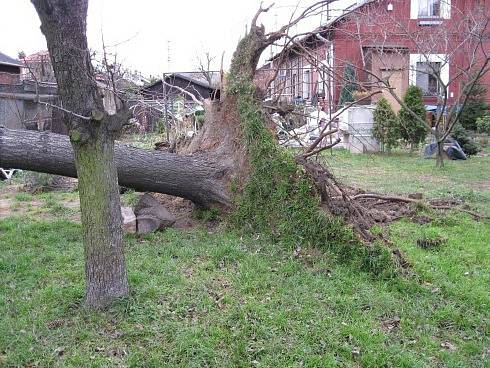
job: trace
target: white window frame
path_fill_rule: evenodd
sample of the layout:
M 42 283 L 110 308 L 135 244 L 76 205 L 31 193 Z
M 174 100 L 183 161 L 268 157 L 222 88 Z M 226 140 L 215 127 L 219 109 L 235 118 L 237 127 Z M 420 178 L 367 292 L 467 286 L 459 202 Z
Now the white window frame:
M 451 17 L 451 0 L 440 0 L 440 18 L 445 19 L 450 19 Z M 419 19 L 419 12 L 420 4 L 422 1 L 427 2 L 427 0 L 411 0 L 410 5 L 410 18 L 413 19 Z M 426 17 L 420 17 L 423 18 L 428 18 Z
M 440 77 L 444 85 L 447 87 L 449 83 L 449 62 L 447 54 L 410 54 L 409 85 L 416 85 L 417 67 L 417 63 L 437 62 L 441 63 Z M 445 86 L 439 86 L 442 88 Z M 441 90 L 441 94 L 443 91 Z
M 303 68 L 303 82 L 302 80 L 303 86 L 302 95 L 303 99 L 310 99 L 311 97 L 311 90 L 312 78 L 311 65 L 305 65 Z M 305 80 L 305 78 L 308 74 L 308 81 Z
M 331 71 L 327 73 L 323 71 L 318 71 L 318 77 L 317 82 L 320 87 L 318 88 L 318 92 L 322 92 L 325 99 L 329 99 L 333 100 L 334 88 L 333 67 L 334 69 L 334 50 L 333 43 L 330 43 L 326 50 L 325 60 L 321 61 L 321 63 L 326 69 Z M 330 91 L 328 91 L 328 85 L 330 85 Z M 329 93 L 329 96 L 326 94 Z

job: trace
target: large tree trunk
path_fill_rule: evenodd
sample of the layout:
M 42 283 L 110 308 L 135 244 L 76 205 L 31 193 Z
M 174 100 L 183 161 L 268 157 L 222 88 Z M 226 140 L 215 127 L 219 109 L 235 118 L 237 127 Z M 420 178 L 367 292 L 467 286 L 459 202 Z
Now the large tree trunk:
M 79 182 L 86 266 L 86 304 L 91 307 L 102 308 L 108 305 L 116 298 L 127 295 L 129 291 L 123 251 L 120 204 L 113 148 L 115 135 L 120 131 L 120 125 L 105 113 L 101 96 L 96 83 L 86 36 L 86 24 L 88 0 L 32 0 L 41 21 L 41 29 L 46 39 L 61 101 L 66 112 L 65 116 L 74 152 Z
M 207 156 L 197 154 L 191 155 L 180 155 L 159 151 L 144 150 L 120 144 L 115 144 L 115 158 L 120 185 L 140 191 L 158 192 L 189 199 L 202 208 L 228 208 L 231 204 L 227 184 L 228 166 L 224 160 L 216 161 Z M 77 177 L 73 150 L 67 137 L 50 133 L 0 128 L 0 167 L 21 169 L 72 177 Z
M 122 244 L 122 220 L 120 214 L 120 203 L 117 179 L 117 173 L 114 160 L 114 145 L 112 141 L 97 140 L 75 150 L 78 175 L 80 179 L 78 185 L 80 201 L 82 227 L 85 244 L 85 272 L 87 285 L 86 294 L 86 303 L 90 306 L 98 307 L 110 304 L 114 299 L 124 295 L 128 292 L 128 286 Z

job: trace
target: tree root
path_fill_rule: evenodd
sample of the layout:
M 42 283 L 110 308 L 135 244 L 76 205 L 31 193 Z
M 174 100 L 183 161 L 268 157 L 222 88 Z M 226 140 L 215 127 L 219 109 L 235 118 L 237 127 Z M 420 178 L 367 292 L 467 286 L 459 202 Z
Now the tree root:
M 402 202 L 409 203 L 417 203 L 430 208 L 438 210 L 454 210 L 470 214 L 473 218 L 477 220 L 484 219 L 490 219 L 490 217 L 484 216 L 473 211 L 456 207 L 457 206 L 443 205 L 435 205 L 428 202 L 423 201 L 416 199 L 406 197 L 394 196 L 390 196 L 382 195 L 374 193 L 362 193 L 350 197 L 351 200 L 355 200 L 365 198 L 370 198 L 383 200 L 388 201 Z

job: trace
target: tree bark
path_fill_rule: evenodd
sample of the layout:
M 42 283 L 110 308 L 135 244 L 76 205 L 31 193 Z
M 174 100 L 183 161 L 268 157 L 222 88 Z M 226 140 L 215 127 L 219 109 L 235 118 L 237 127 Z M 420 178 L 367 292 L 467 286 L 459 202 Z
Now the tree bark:
M 116 169 L 114 158 L 114 143 L 101 139 L 84 145 L 75 151 L 75 159 L 79 180 L 78 186 L 80 201 L 82 228 L 85 245 L 85 273 L 87 282 L 86 289 L 86 302 L 89 306 L 102 307 L 111 303 L 114 299 L 124 295 L 128 292 L 128 285 L 122 245 L 122 219 L 120 215 L 120 203 Z
M 115 299 L 127 295 L 129 291 L 123 249 L 120 204 L 116 166 L 114 162 L 114 138 L 121 129 L 121 125 L 105 113 L 101 96 L 96 83 L 86 36 L 86 24 L 88 0 L 32 0 L 41 21 L 41 31 L 45 35 L 58 87 L 58 92 L 64 109 L 70 113 L 64 113 L 75 157 L 76 169 L 78 174 L 82 220 L 82 231 L 84 238 L 86 273 L 86 305 L 95 308 L 104 308 Z
M 221 208 L 226 209 L 231 206 L 230 196 L 227 187 L 228 168 L 223 160 L 219 162 L 203 155 L 181 155 L 158 151 L 143 150 L 117 143 L 114 148 L 117 171 L 120 185 L 140 191 L 157 192 L 189 199 L 199 206 L 205 208 Z M 0 128 L 0 167 L 21 169 L 72 177 L 77 177 L 77 173 L 72 146 L 66 136 L 44 132 L 38 132 Z
M 437 146 L 436 167 L 441 168 L 445 167 L 444 166 L 444 140 L 442 136 L 437 125 L 435 131 L 435 136 L 437 144 Z

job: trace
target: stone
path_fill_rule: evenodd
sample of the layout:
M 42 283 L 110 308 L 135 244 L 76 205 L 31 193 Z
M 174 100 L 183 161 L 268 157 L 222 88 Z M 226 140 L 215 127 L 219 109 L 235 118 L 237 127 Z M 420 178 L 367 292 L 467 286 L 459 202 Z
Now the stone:
M 138 213 L 138 217 L 148 215 L 156 218 L 161 221 L 160 229 L 171 227 L 175 223 L 176 219 L 163 205 L 152 207 L 148 207 L 141 209 Z
M 137 230 L 138 234 L 147 234 L 153 232 L 154 232 L 160 229 L 161 221 L 157 218 L 150 215 L 141 215 L 137 217 Z
M 121 212 L 123 224 L 123 229 L 124 233 L 136 233 L 137 229 L 137 225 L 136 216 L 131 207 L 121 207 Z
M 137 233 L 143 234 L 172 226 L 176 220 L 175 216 L 170 213 L 159 201 L 150 194 L 146 193 L 140 199 L 135 207 L 135 211 L 137 223 Z
M 162 204 L 159 201 L 150 194 L 148 193 L 144 193 L 140 198 L 134 209 L 134 210 L 137 216 L 140 210 L 144 208 L 157 206 Z

